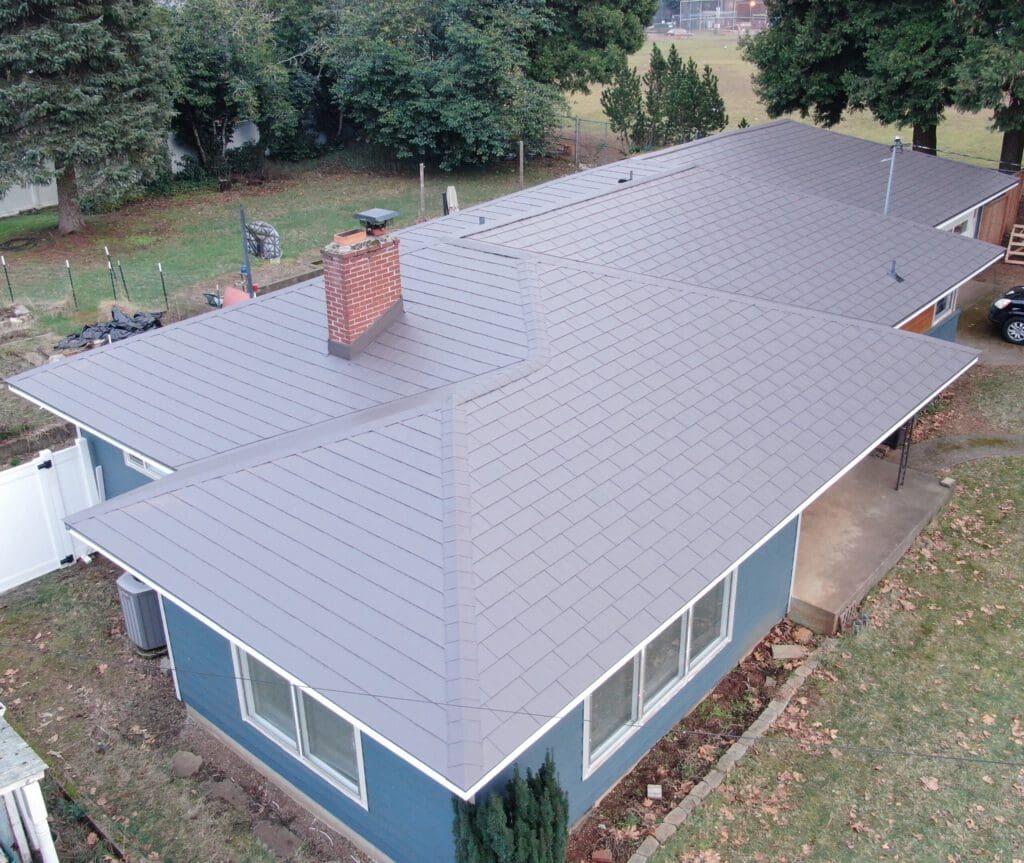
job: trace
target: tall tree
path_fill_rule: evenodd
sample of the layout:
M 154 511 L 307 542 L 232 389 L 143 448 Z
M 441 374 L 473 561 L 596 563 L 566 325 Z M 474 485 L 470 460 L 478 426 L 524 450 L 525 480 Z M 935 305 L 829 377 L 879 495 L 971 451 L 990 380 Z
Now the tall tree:
M 518 138 L 538 144 L 553 125 L 562 99 L 553 85 L 535 80 L 527 74 L 529 42 L 545 23 L 543 0 L 393 0 L 370 5 L 361 0 L 335 0 L 326 13 L 320 47 L 324 65 L 335 78 L 333 92 L 339 107 L 370 141 L 402 158 L 436 162 L 444 170 L 463 164 L 481 163 L 505 156 Z
M 257 124 L 263 139 L 291 135 L 297 123 L 297 112 L 293 104 L 289 72 L 281 61 L 286 50 L 275 38 L 276 17 L 268 0 L 186 0 L 174 10 L 174 59 L 180 84 L 176 102 L 178 131 L 196 147 L 201 164 L 209 170 L 219 170 L 234 130 L 241 121 L 248 120 Z
M 796 111 L 827 127 L 839 122 L 845 109 L 868 109 L 881 122 L 914 127 L 914 147 L 934 155 L 938 128 L 945 108 L 953 103 L 954 67 L 964 48 L 958 30 L 951 26 L 942 4 L 927 0 L 864 0 L 767 0 L 770 27 L 744 42 L 744 56 L 758 67 L 754 77 L 755 91 L 773 117 Z
M 965 35 L 965 51 L 956 69 L 957 75 L 956 99 L 958 106 L 966 110 L 993 109 L 993 127 L 1003 134 L 999 169 L 1006 171 L 1020 171 L 1024 157 L 1024 17 L 1019 0 L 950 0 L 953 22 Z
M 651 23 L 658 6 L 657 0 L 546 0 L 546 25 L 539 29 L 529 43 L 530 65 L 529 73 L 534 79 L 552 84 L 564 92 L 586 92 L 591 83 L 608 83 L 628 55 L 637 52 L 644 43 L 646 26 Z
M 718 78 L 707 64 L 701 72 L 691 57 L 684 63 L 673 44 L 666 58 L 656 44 L 652 50 L 649 70 L 642 78 L 623 62 L 611 83 L 602 93 L 601 102 L 613 130 L 632 148 L 651 148 L 687 142 L 722 130 L 728 123 L 724 102 L 718 88 Z
M 17 183 L 48 182 L 56 176 L 58 193 L 59 231 L 66 234 L 85 228 L 79 201 L 80 192 L 101 184 L 108 193 L 128 189 L 167 164 L 166 137 L 171 117 L 171 73 L 152 0 L 0 0 L 0 190 Z

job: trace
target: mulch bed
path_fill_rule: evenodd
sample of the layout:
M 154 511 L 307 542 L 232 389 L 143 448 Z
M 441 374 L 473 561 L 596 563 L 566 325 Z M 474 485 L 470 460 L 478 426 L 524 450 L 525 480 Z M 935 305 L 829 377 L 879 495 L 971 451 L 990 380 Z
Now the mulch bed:
M 568 863 L 590 861 L 593 852 L 602 849 L 611 850 L 615 863 L 626 863 L 642 842 L 663 819 L 710 770 L 733 742 L 732 737 L 742 735 L 769 702 L 796 664 L 772 659 L 772 644 L 795 644 L 794 631 L 799 629 L 801 638 L 807 639 L 809 631 L 786 620 L 776 625 L 742 662 L 721 680 L 712 692 L 686 717 L 675 726 L 626 776 L 622 778 L 572 831 L 567 856 Z M 648 784 L 661 784 L 662 800 L 652 800 L 646 797 Z M 814 641 L 801 641 L 813 650 Z

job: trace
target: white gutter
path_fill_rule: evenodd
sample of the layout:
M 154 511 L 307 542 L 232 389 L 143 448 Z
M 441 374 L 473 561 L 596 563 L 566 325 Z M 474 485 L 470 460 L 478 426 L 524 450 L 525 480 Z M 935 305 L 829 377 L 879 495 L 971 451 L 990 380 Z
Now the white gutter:
M 146 461 L 166 474 L 172 474 L 175 470 L 140 451 L 125 445 L 111 437 L 89 426 L 61 411 L 24 392 L 8 382 L 8 390 L 43 409 L 48 411 L 79 428 L 84 430 L 121 450 Z
M 938 230 L 945 230 L 967 217 L 973 212 L 1001 197 L 1007 195 L 1020 181 L 1017 182 L 1003 190 L 987 198 L 955 216 L 935 226 Z
M 898 329 L 934 305 L 941 298 L 956 291 L 965 284 L 972 280 L 992 266 L 1003 259 L 1003 253 L 1000 253 L 990 261 L 950 288 L 942 293 L 910 315 L 894 325 L 893 329 Z
M 124 569 L 232 643 L 251 654 L 293 684 L 306 692 L 384 747 L 461 799 L 469 801 L 503 771 L 513 763 L 517 757 L 538 741 L 604 683 L 621 665 L 639 652 L 664 629 L 664 624 L 612 665 L 610 669 L 555 714 L 523 742 L 467 789 L 460 788 L 435 770 L 327 699 L 265 656 L 250 647 L 194 608 L 165 591 L 153 581 L 106 551 L 72 527 L 68 531 L 86 546 L 94 548 L 118 566 Z M 774 528 L 739 558 L 708 583 L 713 583 L 741 565 L 826 492 L 884 441 L 977 363 L 977 357 L 929 396 L 864 450 L 788 515 Z M 692 602 L 693 598 L 665 618 L 670 621 Z M 389 697 L 377 695 L 380 700 L 387 701 Z

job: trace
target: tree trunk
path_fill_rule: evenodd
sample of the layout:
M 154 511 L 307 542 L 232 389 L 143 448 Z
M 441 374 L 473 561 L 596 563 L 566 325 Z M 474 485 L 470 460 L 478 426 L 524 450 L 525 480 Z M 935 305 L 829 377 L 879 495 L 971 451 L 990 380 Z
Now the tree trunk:
M 935 125 L 923 126 L 915 125 L 913 129 L 913 151 L 920 152 L 930 155 L 936 155 L 937 141 L 937 128 Z
M 58 230 L 60 234 L 68 234 L 84 230 L 85 222 L 79 205 L 76 172 L 74 165 L 67 165 L 57 177 L 58 211 Z
M 1015 173 L 1022 170 L 1022 159 L 1024 159 L 1024 130 L 1020 129 L 1003 133 L 999 169 L 1004 172 Z

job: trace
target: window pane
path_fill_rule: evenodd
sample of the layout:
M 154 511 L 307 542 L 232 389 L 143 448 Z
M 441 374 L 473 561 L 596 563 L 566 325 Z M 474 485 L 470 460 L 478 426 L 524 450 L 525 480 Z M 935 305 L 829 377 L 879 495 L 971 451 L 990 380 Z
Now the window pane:
M 725 634 L 724 615 L 728 577 L 718 584 L 695 604 L 692 611 L 691 654 L 691 662 L 696 662 L 704 652 Z
M 354 727 L 345 720 L 303 693 L 302 697 L 307 739 L 307 753 L 314 758 L 358 787 L 358 767 Z
M 253 704 L 251 706 L 253 713 L 277 730 L 289 740 L 295 743 L 295 727 L 290 684 L 285 679 L 251 656 L 245 655 L 248 670 Z
M 684 637 L 686 622 L 685 614 L 681 621 L 673 624 L 648 645 L 644 653 L 644 706 L 648 705 L 663 691 L 682 676 L 682 669 L 684 665 L 681 661 L 685 643 Z
M 590 750 L 592 755 L 604 744 L 633 719 L 634 685 L 635 661 L 628 661 L 590 696 Z

